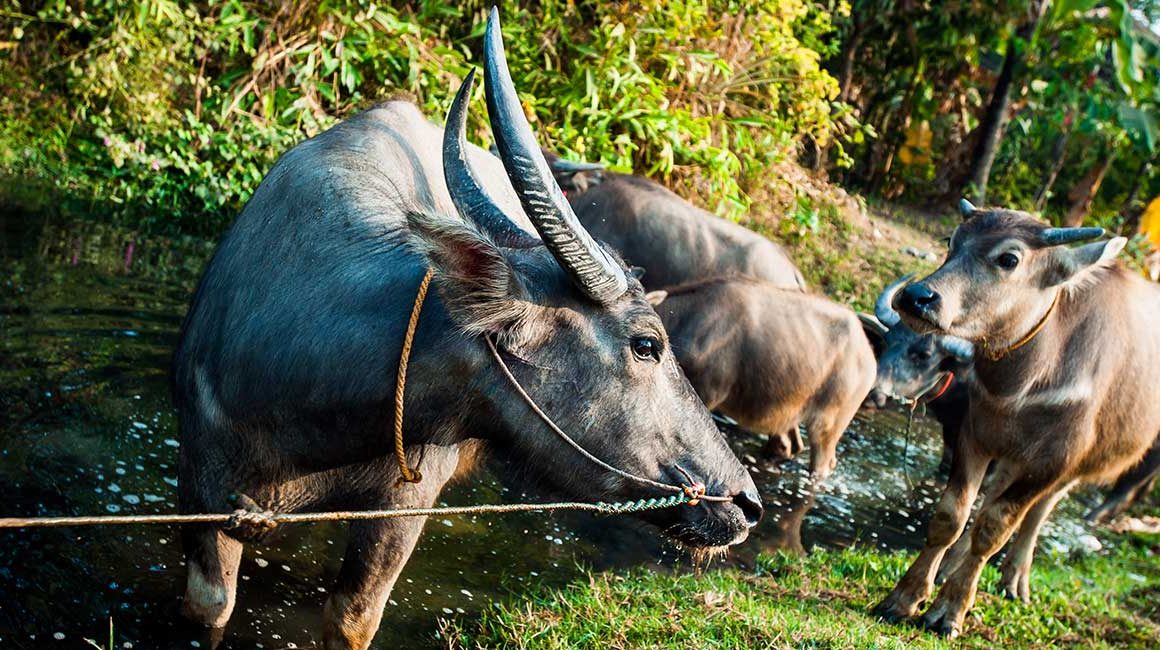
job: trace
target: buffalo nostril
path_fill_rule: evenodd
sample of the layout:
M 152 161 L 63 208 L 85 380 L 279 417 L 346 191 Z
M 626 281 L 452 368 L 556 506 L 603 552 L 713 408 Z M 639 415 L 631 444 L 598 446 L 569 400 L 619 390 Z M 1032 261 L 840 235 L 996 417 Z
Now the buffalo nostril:
M 942 298 L 923 283 L 916 283 L 908 286 L 901 291 L 896 301 L 899 309 L 915 314 L 920 314 L 931 310 L 937 306 Z
M 744 515 L 748 526 L 752 528 L 759 522 L 763 514 L 763 507 L 760 496 L 755 490 L 746 490 L 733 496 L 733 503 L 741 509 Z

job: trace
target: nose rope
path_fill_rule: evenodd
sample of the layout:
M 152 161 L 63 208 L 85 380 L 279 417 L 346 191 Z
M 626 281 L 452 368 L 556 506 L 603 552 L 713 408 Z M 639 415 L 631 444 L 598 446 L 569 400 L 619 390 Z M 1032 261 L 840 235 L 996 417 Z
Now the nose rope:
M 720 502 L 732 501 L 730 497 L 710 495 L 706 494 L 706 486 L 701 482 L 695 481 L 690 474 L 678 465 L 674 467 L 689 481 L 689 485 L 678 486 L 663 483 L 622 470 L 607 463 L 589 452 L 566 433 L 539 406 L 522 386 L 503 359 L 490 336 L 484 335 L 484 339 L 491 354 L 496 361 L 502 372 L 517 393 L 540 419 L 545 423 L 552 432 L 588 460 L 606 471 L 631 481 L 669 492 L 681 493 L 688 498 L 687 504 L 695 507 L 701 500 Z

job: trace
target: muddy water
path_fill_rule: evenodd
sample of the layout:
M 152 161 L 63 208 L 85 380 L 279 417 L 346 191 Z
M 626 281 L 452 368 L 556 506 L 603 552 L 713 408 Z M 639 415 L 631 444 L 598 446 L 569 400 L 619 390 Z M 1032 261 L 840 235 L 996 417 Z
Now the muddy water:
M 22 214 L 0 214 L 0 515 L 174 512 L 178 439 L 168 393 L 167 370 L 185 305 L 212 246 L 197 240 L 141 239 L 127 232 L 84 224 L 59 224 Z M 83 647 L 83 638 L 106 640 L 111 617 L 119 647 L 210 647 L 216 640 L 182 625 L 175 614 L 185 572 L 175 530 L 163 526 L 0 531 L 0 645 L 6 648 Z M 532 586 L 561 584 L 578 576 L 582 566 L 604 569 L 648 564 L 662 570 L 687 570 L 689 559 L 631 521 L 579 515 L 528 515 L 432 518 L 392 597 L 375 647 L 437 645 L 437 619 L 470 615 L 492 599 L 517 599 Z M 809 490 L 801 465 L 768 466 L 755 460 L 762 441 L 735 435 L 736 452 L 750 465 L 765 495 L 768 516 L 747 543 L 719 562 L 750 567 L 757 552 L 861 544 L 887 549 L 912 548 L 920 544 L 925 512 L 937 497 L 938 436 L 931 423 L 919 416 L 909 446 L 903 441 L 904 416 L 893 411 L 860 415 L 841 444 L 839 470 L 820 490 Z M 339 566 L 346 531 L 340 523 L 291 528 L 269 547 L 246 549 L 236 610 L 220 648 L 303 648 L 317 643 L 321 607 Z M 494 467 L 443 494 L 447 504 L 494 503 L 543 498 L 503 486 Z M 1060 546 L 1075 537 L 1081 504 L 1071 503 L 1048 529 L 1046 544 Z

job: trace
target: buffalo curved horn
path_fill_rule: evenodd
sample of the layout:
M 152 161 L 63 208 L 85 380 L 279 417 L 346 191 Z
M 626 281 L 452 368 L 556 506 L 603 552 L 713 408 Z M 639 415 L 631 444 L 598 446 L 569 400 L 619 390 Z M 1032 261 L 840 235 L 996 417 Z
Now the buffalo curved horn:
M 485 66 L 486 94 L 489 118 L 502 161 L 512 184 L 528 217 L 551 253 L 584 294 L 600 304 L 607 304 L 624 294 L 628 286 L 627 276 L 619 265 L 583 228 L 556 182 L 531 129 L 515 90 L 506 62 L 497 8 L 493 7 L 489 16 L 485 36 Z
M 472 172 L 469 161 L 465 134 L 468 106 L 474 82 L 475 72 L 474 67 L 465 78 L 458 91 L 449 110 L 444 130 L 442 156 L 444 178 L 452 200 L 460 215 L 474 223 L 490 237 L 496 244 L 510 248 L 530 248 L 540 245 L 540 241 L 514 224 L 497 204 L 489 197 Z
M 961 198 L 958 205 L 961 215 L 964 220 L 973 216 L 977 209 L 970 201 L 965 198 Z
M 858 312 L 857 315 L 862 325 L 864 330 L 871 332 L 880 337 L 884 337 L 889 329 L 874 316 L 863 312 Z
M 1069 227 L 1065 228 L 1048 228 L 1042 231 L 1039 237 L 1041 243 L 1046 246 L 1052 246 L 1084 241 L 1100 237 L 1105 234 L 1105 229 L 1098 227 Z
M 944 335 L 939 338 L 938 345 L 944 352 L 963 362 L 969 362 L 973 360 L 974 350 L 974 345 L 970 342 L 961 338 L 949 335 Z
M 893 328 L 901 321 L 901 317 L 893 308 L 892 303 L 894 296 L 898 290 L 907 284 L 915 277 L 915 273 L 909 273 L 886 287 L 877 299 L 875 306 L 875 315 L 878 320 L 888 328 Z
M 577 173 L 601 171 L 605 169 L 604 165 L 599 163 L 572 161 L 558 157 L 550 163 L 552 170 L 558 173 Z

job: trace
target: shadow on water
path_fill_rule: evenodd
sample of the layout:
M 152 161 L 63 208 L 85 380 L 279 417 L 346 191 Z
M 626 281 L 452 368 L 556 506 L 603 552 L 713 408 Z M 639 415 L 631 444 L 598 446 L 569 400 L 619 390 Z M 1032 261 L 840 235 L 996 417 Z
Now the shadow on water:
M 196 240 L 140 239 L 130 232 L 92 224 L 54 223 L 40 216 L 0 211 L 0 486 L 2 515 L 174 512 L 178 441 L 166 375 L 181 319 L 211 244 Z M 139 647 L 208 647 L 210 640 L 181 626 L 175 613 L 185 574 L 176 531 L 165 527 L 89 528 L 0 531 L 0 642 L 5 647 L 79 647 L 83 638 L 105 639 L 110 616 L 119 640 Z M 664 570 L 688 570 L 690 561 L 680 550 L 658 541 L 653 533 L 625 518 L 529 514 L 498 517 L 433 518 L 393 594 L 375 647 L 436 645 L 436 618 L 473 614 L 491 600 L 516 598 L 531 585 L 560 585 L 579 576 L 581 565 L 605 570 L 645 564 Z M 823 487 L 811 488 L 800 465 L 767 466 L 756 460 L 762 441 L 743 435 L 733 435 L 736 450 L 753 472 L 766 498 L 767 516 L 750 540 L 718 563 L 751 568 L 757 553 L 863 544 L 886 549 L 915 548 L 921 543 L 924 514 L 937 496 L 938 436 L 928 421 L 919 417 L 908 452 L 901 435 L 906 419 L 896 411 L 860 415 L 841 443 L 839 470 Z M 270 546 L 246 548 L 236 610 L 221 648 L 311 647 L 317 641 L 322 603 L 339 567 L 346 530 L 341 523 L 291 528 Z M 493 468 L 444 492 L 447 504 L 515 502 L 543 497 L 504 487 L 494 476 L 509 473 L 493 462 Z M 1077 505 L 1060 517 L 1058 527 L 1076 526 Z M 904 454 L 910 463 L 911 487 L 903 476 Z

